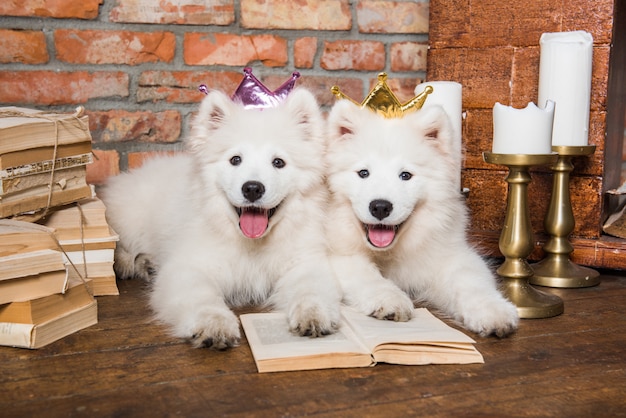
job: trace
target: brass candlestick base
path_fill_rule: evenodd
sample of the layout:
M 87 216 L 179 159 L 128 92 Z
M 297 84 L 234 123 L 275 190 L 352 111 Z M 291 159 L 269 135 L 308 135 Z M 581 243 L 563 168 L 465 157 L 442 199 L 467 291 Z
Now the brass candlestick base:
M 552 193 L 549 209 L 544 222 L 544 226 L 550 237 L 543 248 L 546 255 L 544 259 L 532 265 L 534 273 L 529 282 L 536 285 L 563 288 L 572 288 L 589 287 L 600 283 L 599 273 L 595 270 L 577 265 L 570 260 L 570 255 L 574 249 L 568 239 L 575 226 L 575 220 L 571 204 L 569 189 L 569 176 L 574 167 L 572 163 L 573 157 L 591 155 L 595 150 L 595 146 L 553 146 L 552 150 L 558 153 L 558 159 L 552 168 L 554 175 Z
M 560 315 L 564 311 L 563 301 L 558 297 L 538 290 L 529 285 L 529 279 L 533 276 L 533 271 L 526 259 L 533 249 L 533 235 L 528 206 L 527 187 L 531 180 L 529 170 L 530 166 L 552 164 L 557 160 L 557 154 L 537 155 L 505 154 L 497 154 L 485 152 L 482 157 L 487 163 L 503 165 L 509 167 L 509 173 L 506 179 L 509 185 L 508 189 L 507 208 L 504 225 L 499 241 L 499 249 L 505 257 L 505 261 L 497 270 L 498 275 L 503 279 L 503 291 L 510 301 L 516 305 L 520 318 L 545 318 Z

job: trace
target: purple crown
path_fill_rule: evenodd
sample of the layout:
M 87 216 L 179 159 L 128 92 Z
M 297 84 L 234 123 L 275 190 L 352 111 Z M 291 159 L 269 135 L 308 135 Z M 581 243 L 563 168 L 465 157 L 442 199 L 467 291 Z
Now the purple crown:
M 252 69 L 248 67 L 243 68 L 244 77 L 240 84 L 231 98 L 235 102 L 243 104 L 245 109 L 260 109 L 278 106 L 288 95 L 293 90 L 296 81 L 300 76 L 300 72 L 293 72 L 291 77 L 281 86 L 272 92 L 255 77 L 252 73 Z M 208 88 L 205 84 L 199 86 L 199 90 L 208 95 Z

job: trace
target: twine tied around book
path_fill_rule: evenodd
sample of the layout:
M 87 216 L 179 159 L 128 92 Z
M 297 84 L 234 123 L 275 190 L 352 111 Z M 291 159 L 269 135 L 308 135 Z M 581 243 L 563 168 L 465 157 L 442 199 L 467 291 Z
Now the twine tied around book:
M 84 232 L 84 227 L 86 222 L 86 218 L 84 214 L 83 208 L 79 202 L 74 202 L 79 212 L 79 223 L 80 237 L 83 266 L 84 278 L 79 274 L 80 278 L 84 283 L 88 278 L 87 265 L 86 250 Z M 73 267 L 76 268 L 72 263 Z M 67 259 L 69 259 L 66 254 Z
M 87 272 L 86 253 L 84 239 L 84 217 L 82 209 L 78 203 L 76 203 L 79 209 L 80 215 L 80 225 L 84 276 L 79 270 L 62 246 L 59 240 L 51 229 L 42 225 L 11 219 L 0 219 L 0 226 L 5 225 L 19 230 L 28 231 L 33 231 L 33 230 L 45 232 L 52 238 L 57 248 L 65 257 L 78 276 L 82 283 L 86 285 L 88 277 Z M 68 288 L 69 282 L 69 274 L 67 274 L 64 282 L 62 294 L 65 294 Z M 88 286 L 85 287 L 92 298 L 94 297 L 92 289 Z
M 50 210 L 52 201 L 54 181 L 54 176 L 56 172 L 56 168 L 59 140 L 59 129 L 58 125 L 62 120 L 57 117 L 49 116 L 43 112 L 33 113 L 26 113 L 19 110 L 0 110 L 0 117 L 16 117 L 47 120 L 54 123 L 55 136 L 50 177 L 47 187 L 48 187 L 48 192 L 46 207 L 34 211 L 15 215 L 11 217 L 12 219 L 29 222 L 34 222 L 46 216 Z M 89 129 L 80 118 L 84 115 L 85 110 L 83 106 L 78 106 L 72 116 L 84 129 Z

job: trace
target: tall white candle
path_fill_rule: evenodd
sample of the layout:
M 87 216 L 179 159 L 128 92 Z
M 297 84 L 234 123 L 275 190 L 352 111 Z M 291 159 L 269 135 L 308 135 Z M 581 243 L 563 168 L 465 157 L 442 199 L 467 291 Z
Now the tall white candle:
M 452 150 L 454 153 L 459 175 L 458 180 L 458 184 L 460 189 L 462 158 L 462 84 L 452 81 L 432 81 L 421 83 L 416 86 L 414 91 L 415 95 L 422 93 L 427 86 L 433 87 L 433 92 L 428 95 L 423 107 L 424 108 L 435 105 L 441 106 L 448 116 L 451 122 L 454 134 L 454 142 L 455 148 Z
M 540 59 L 538 105 L 543 107 L 548 99 L 555 102 L 555 111 L 552 141 L 552 145 L 584 146 L 588 144 L 588 140 L 593 42 L 592 35 L 584 31 L 574 31 L 570 32 L 544 33 L 540 39 Z
M 493 109 L 493 143 L 492 152 L 499 154 L 551 154 L 551 138 L 555 107 L 554 102 L 548 100 L 545 109 L 541 109 L 531 102 L 522 110 L 496 103 Z

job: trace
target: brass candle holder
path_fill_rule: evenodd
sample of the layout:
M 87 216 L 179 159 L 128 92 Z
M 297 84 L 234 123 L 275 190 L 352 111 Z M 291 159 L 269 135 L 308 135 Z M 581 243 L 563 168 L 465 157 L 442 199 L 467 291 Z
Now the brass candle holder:
M 558 159 L 552 167 L 554 175 L 552 193 L 549 209 L 544 222 L 544 226 L 550 237 L 543 247 L 546 257 L 539 262 L 532 265 L 534 273 L 530 280 L 532 284 L 551 287 L 566 288 L 572 288 L 589 287 L 600 283 L 599 273 L 595 270 L 577 265 L 570 260 L 570 255 L 574 249 L 568 238 L 575 226 L 575 221 L 570 198 L 569 183 L 570 173 L 574 168 L 572 161 L 573 157 L 591 155 L 595 150 L 595 146 L 552 146 L 553 151 L 558 152 Z
M 519 154 L 500 154 L 483 152 L 483 160 L 488 163 L 507 166 L 509 170 L 506 180 L 508 184 L 507 209 L 504 224 L 499 241 L 499 249 L 506 259 L 497 270 L 497 274 L 502 278 L 503 291 L 510 301 L 516 305 L 520 318 L 546 318 L 561 314 L 564 309 L 563 301 L 559 297 L 537 290 L 528 283 L 533 274 L 533 270 L 526 260 L 534 248 L 534 242 L 528 205 L 528 196 L 527 187 L 531 180 L 529 170 L 530 166 L 553 164 L 557 158 L 556 154 L 527 155 Z

